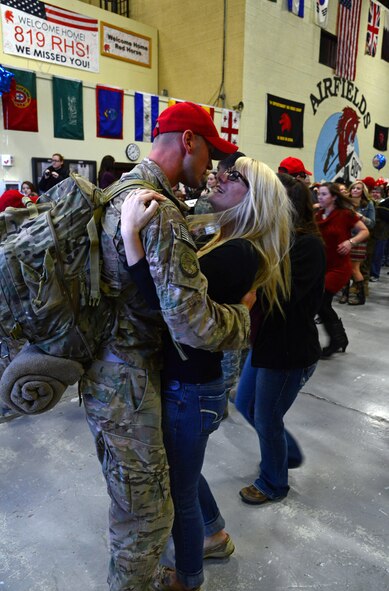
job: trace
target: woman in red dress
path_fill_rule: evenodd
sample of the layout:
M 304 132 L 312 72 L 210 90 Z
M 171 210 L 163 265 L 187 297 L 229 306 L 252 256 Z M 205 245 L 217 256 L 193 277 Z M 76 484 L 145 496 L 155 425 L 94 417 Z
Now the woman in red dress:
M 346 285 L 350 279 L 352 272 L 350 253 L 352 247 L 367 240 L 369 235 L 369 231 L 354 210 L 351 200 L 339 190 L 338 184 L 332 183 L 323 183 L 320 187 L 318 193 L 319 208 L 316 214 L 316 219 L 325 244 L 327 260 L 325 282 L 325 290 L 319 314 L 330 339 L 329 345 L 323 348 L 322 357 L 329 357 L 340 349 L 344 352 L 348 344 L 348 339 L 341 320 L 332 307 L 333 296 Z

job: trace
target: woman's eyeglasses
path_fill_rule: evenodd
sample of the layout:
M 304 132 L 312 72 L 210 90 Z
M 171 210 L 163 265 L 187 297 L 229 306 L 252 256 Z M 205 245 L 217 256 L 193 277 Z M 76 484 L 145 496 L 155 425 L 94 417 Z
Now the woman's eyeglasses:
M 238 180 L 242 180 L 242 181 L 248 189 L 249 187 L 249 183 L 238 170 L 234 169 L 228 169 L 225 171 L 225 175 L 226 175 L 228 180 L 233 182 L 237 182 Z

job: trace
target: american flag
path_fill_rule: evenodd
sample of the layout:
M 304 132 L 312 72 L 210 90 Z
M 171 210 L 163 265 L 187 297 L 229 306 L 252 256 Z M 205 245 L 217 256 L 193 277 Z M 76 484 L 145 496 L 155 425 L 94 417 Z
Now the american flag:
M 382 45 L 382 49 L 381 58 L 386 61 L 389 62 L 389 11 L 388 9 L 385 13 L 383 31 Z
M 380 6 L 371 0 L 370 1 L 368 21 L 366 40 L 366 54 L 370 55 L 374 57 L 376 53 L 378 40 L 378 36 L 380 24 Z
M 336 72 L 337 76 L 351 80 L 355 80 L 356 68 L 356 59 L 357 55 L 361 8 L 362 0 L 339 0 L 338 12 L 337 33 L 338 40 L 337 45 Z
M 16 9 L 41 19 L 43 19 L 56 24 L 86 31 L 97 32 L 98 30 L 98 20 L 84 16 L 74 12 L 70 11 L 36 0 L 1 0 L 0 4 Z

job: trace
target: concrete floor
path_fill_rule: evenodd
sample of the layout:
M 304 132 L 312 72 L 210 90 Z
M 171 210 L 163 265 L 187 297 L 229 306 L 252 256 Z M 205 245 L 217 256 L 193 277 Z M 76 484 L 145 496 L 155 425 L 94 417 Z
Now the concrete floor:
M 387 591 L 389 587 L 389 491 L 388 446 L 389 406 L 388 402 L 389 278 L 384 268 L 381 282 L 370 285 L 371 294 L 365 307 L 338 306 L 350 339 L 348 351 L 322 362 L 287 416 L 287 426 L 298 438 L 306 454 L 306 461 L 301 468 L 290 472 L 291 493 L 283 502 L 250 508 L 239 500 L 238 490 L 255 479 L 258 460 L 258 443 L 254 433 L 230 405 L 230 416 L 210 439 L 204 471 L 217 498 L 237 548 L 230 561 L 206 563 L 204 591 L 283 591 L 287 590 L 334 591 Z M 52 412 L 32 418 L 24 417 L 0 423 L 0 591 L 106 591 L 108 499 L 88 429 L 74 392 L 68 393 Z

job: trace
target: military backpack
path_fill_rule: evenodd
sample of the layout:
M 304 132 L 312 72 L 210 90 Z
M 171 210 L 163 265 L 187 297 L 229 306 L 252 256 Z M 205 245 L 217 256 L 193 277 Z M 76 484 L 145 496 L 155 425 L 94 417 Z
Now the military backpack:
M 11 346 L 25 342 L 38 345 L 45 353 L 84 362 L 93 358 L 102 339 L 109 333 L 112 321 L 111 315 L 112 304 L 106 296 L 119 295 L 106 293 L 101 297 L 100 271 L 101 267 L 101 255 L 99 246 L 100 222 L 105 205 L 122 191 L 137 186 L 152 186 L 138 179 L 117 183 L 103 191 L 78 174 L 72 173 L 69 177 L 51 189 L 35 204 L 26 197 L 25 208 L 7 208 L 0 216 L 0 341 Z

